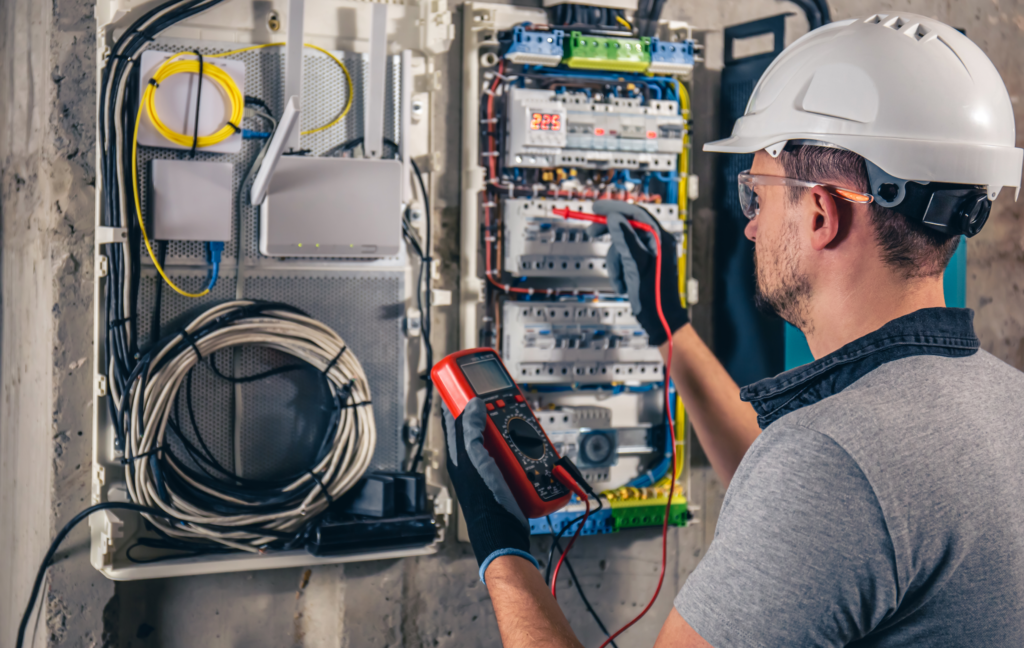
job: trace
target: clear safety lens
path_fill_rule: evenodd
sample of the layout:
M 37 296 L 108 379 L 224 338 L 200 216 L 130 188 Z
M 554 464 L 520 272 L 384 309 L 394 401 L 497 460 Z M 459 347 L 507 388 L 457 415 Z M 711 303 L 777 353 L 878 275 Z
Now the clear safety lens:
M 758 197 L 753 187 L 753 180 L 747 173 L 741 173 L 738 177 L 738 192 L 739 202 L 742 212 L 746 218 L 752 219 L 759 214 L 760 207 Z

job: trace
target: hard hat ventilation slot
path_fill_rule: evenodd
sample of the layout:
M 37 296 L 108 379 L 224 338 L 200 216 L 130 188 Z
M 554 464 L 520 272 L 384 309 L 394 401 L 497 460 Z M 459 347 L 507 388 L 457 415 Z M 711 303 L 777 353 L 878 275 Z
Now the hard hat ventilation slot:
M 920 41 L 926 37 L 931 33 L 927 28 L 920 24 L 918 24 L 911 34 L 915 39 L 915 40 Z
M 865 20 L 865 24 L 880 24 L 884 19 L 889 16 L 886 14 L 876 14 Z
M 899 31 L 907 24 L 902 18 L 897 16 L 890 19 L 885 23 L 885 26 L 895 30 Z

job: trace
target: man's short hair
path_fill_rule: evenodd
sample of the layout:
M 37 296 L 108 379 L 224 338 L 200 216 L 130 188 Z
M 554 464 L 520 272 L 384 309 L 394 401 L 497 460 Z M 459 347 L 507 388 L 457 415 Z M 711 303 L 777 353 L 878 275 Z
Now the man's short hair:
M 869 209 L 882 256 L 887 265 L 899 272 L 906 278 L 931 277 L 942 273 L 956 250 L 960 239 L 959 235 L 949 235 L 938 232 L 893 210 L 872 202 Z M 836 148 L 810 145 L 788 145 L 778 157 L 788 177 L 810 181 L 834 183 L 862 192 L 870 192 L 864 158 L 850 151 Z M 789 188 L 789 198 L 794 201 L 798 200 L 803 190 L 799 188 Z

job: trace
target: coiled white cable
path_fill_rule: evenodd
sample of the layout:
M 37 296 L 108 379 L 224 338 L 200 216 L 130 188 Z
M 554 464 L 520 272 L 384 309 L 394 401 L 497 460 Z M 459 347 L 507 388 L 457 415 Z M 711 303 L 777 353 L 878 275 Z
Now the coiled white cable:
M 377 442 L 368 380 L 357 358 L 336 332 L 327 326 L 285 306 L 242 300 L 215 305 L 188 324 L 181 332 L 143 358 L 122 406 L 126 424 L 126 480 L 132 501 L 163 510 L 185 523 L 171 524 L 165 519 L 146 515 L 150 522 L 166 535 L 185 541 L 208 540 L 239 550 L 260 552 L 262 546 L 295 534 L 358 481 L 369 466 Z M 244 498 L 237 489 L 243 486 L 224 480 L 224 491 L 193 479 L 167 448 L 168 421 L 184 379 L 196 364 L 216 351 L 241 345 L 266 347 L 294 356 L 324 374 L 335 395 L 337 425 L 329 448 L 315 465 L 281 489 L 273 505 Z M 175 487 L 174 481 L 186 487 Z

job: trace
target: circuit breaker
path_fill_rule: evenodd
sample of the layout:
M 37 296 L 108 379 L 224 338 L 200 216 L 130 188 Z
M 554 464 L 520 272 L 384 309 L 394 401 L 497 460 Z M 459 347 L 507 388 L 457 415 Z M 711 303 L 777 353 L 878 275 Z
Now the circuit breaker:
M 504 333 L 504 359 L 510 371 L 521 383 L 559 383 L 563 382 L 600 383 L 631 381 L 639 383 L 663 380 L 662 360 L 658 348 L 650 346 L 648 336 L 631 312 L 628 302 L 553 303 L 535 304 L 524 302 L 506 302 L 503 307 Z
M 588 222 L 567 220 L 553 213 L 556 208 L 588 212 L 592 211 L 592 201 L 537 200 L 527 199 L 503 199 L 504 223 L 504 265 L 510 274 L 521 277 L 592 279 L 598 285 L 606 285 L 608 276 L 605 259 L 610 247 L 610 236 L 606 234 L 594 237 L 588 234 Z M 681 233 L 682 225 L 678 217 L 678 205 L 658 204 L 645 207 L 669 233 Z

